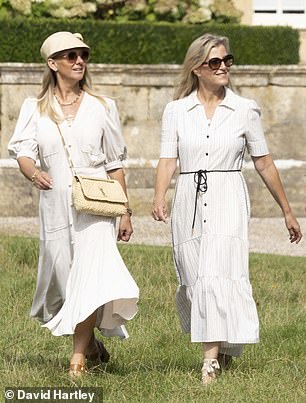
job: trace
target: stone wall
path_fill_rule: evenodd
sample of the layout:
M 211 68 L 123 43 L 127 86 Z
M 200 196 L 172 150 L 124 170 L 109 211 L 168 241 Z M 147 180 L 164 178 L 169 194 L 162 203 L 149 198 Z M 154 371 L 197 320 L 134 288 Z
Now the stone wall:
M 172 99 L 174 82 L 180 67 L 176 65 L 107 65 L 98 64 L 90 66 L 94 88 L 97 92 L 115 97 L 120 113 L 124 134 L 128 147 L 128 159 L 126 163 L 127 179 L 131 204 L 138 215 L 149 214 L 154 184 L 154 171 L 159 153 L 159 137 L 162 112 L 166 103 Z M 263 123 L 271 153 L 276 160 L 290 200 L 297 215 L 303 215 L 306 204 L 306 177 L 305 173 L 306 163 L 306 66 L 234 66 L 232 70 L 232 86 L 239 94 L 256 100 L 261 107 Z M 0 195 L 0 216 L 25 215 L 37 215 L 38 192 L 21 176 L 15 164 L 8 160 L 7 143 L 13 131 L 21 104 L 26 96 L 38 94 L 43 67 L 39 64 L 0 64 L 0 183 L 2 191 Z M 278 216 L 280 212 L 246 156 L 245 174 L 249 185 L 253 216 Z M 168 193 L 170 198 L 174 188 Z

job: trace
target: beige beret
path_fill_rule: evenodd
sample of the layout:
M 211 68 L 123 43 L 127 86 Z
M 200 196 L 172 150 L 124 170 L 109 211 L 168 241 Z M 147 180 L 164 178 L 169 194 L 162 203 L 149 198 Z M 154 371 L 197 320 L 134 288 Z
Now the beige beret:
M 85 48 L 90 49 L 89 46 L 84 43 L 82 35 L 78 33 L 64 32 L 57 32 L 52 34 L 46 38 L 41 47 L 40 52 L 42 57 L 46 60 L 53 55 L 58 52 L 70 49 L 77 48 Z

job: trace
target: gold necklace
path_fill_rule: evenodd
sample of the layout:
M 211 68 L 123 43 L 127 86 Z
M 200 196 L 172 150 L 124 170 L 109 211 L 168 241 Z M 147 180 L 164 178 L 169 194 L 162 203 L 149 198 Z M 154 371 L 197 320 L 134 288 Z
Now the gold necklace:
M 70 102 L 65 103 L 61 102 L 57 95 L 56 94 L 55 89 L 54 92 L 54 96 L 61 107 L 62 106 L 70 106 L 76 103 L 79 99 L 81 95 L 82 91 L 81 88 L 80 90 L 76 97 Z

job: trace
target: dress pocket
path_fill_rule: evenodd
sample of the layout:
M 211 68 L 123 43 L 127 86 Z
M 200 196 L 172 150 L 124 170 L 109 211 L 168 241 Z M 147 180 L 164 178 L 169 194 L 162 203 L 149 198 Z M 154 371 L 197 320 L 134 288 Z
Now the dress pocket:
M 55 149 L 57 150 L 51 150 L 47 152 L 44 152 L 41 159 L 42 166 L 48 169 L 55 164 L 56 164 L 56 161 L 59 156 L 59 149 Z
M 52 189 L 47 191 L 41 191 L 41 215 L 45 232 L 48 233 L 52 233 L 63 229 L 69 226 L 69 216 L 64 198 L 64 195 L 58 194 L 60 193 Z
M 82 156 L 84 161 L 84 165 L 93 167 L 98 166 L 106 162 L 106 157 L 104 153 L 103 154 L 101 150 L 97 150 L 92 147 L 93 146 L 88 145 L 83 147 L 82 146 L 81 152 L 82 150 Z

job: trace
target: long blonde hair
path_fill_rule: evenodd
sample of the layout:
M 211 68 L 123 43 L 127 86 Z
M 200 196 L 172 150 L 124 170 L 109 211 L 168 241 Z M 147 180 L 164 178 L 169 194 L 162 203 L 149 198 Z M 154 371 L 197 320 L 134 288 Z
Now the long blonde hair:
M 54 95 L 54 90 L 57 83 L 56 73 L 46 65 L 43 76 L 42 83 L 42 87 L 40 92 L 38 95 L 38 107 L 40 114 L 48 116 L 52 121 L 59 122 L 63 119 L 56 111 Z M 100 96 L 94 93 L 91 88 L 91 81 L 87 66 L 86 66 L 84 75 L 83 79 L 79 81 L 80 89 L 95 97 L 106 107 L 106 101 Z
M 175 92 L 174 99 L 179 99 L 189 95 L 193 91 L 197 89 L 199 85 L 198 78 L 193 72 L 193 70 L 199 67 L 206 59 L 210 52 L 212 48 L 218 46 L 223 45 L 229 53 L 229 41 L 227 37 L 220 36 L 208 33 L 207 33 L 197 38 L 197 39 L 192 42 L 188 49 L 182 66 L 182 70 L 177 83 Z

